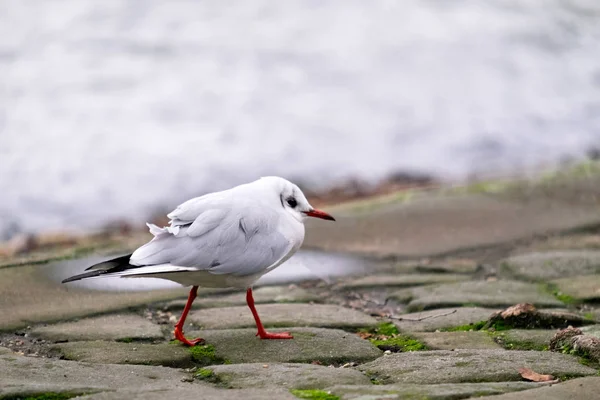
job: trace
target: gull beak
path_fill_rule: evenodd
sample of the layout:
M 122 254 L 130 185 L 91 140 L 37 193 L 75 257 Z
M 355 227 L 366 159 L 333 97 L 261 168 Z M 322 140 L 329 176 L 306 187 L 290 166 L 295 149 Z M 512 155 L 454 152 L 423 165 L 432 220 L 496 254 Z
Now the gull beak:
M 335 221 L 335 219 L 329 214 L 323 211 L 316 209 L 312 209 L 309 211 L 303 212 L 308 216 L 318 218 L 326 220 Z

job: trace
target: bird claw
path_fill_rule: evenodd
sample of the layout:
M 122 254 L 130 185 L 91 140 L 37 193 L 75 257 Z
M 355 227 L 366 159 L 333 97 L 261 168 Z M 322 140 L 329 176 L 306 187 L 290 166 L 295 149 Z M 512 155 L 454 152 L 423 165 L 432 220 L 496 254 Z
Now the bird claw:
M 288 332 L 284 332 L 272 333 L 266 332 L 262 331 L 264 332 L 259 332 L 255 335 L 260 337 L 260 339 L 293 339 L 293 336 Z
M 174 331 L 174 333 L 175 339 L 181 342 L 185 345 L 192 347 L 200 344 L 204 344 L 205 340 L 201 338 L 192 339 L 190 340 L 186 339 L 184 335 L 182 330 L 181 330 L 176 327 Z

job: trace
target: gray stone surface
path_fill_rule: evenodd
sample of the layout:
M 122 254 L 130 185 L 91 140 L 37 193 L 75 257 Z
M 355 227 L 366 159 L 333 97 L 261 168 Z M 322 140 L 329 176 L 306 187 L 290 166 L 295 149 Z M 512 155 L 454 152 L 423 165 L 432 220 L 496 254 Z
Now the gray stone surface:
M 248 364 L 217 365 L 204 368 L 212 371 L 219 384 L 232 388 L 263 387 L 284 387 L 290 389 L 322 389 L 334 385 L 370 385 L 370 380 L 365 375 L 355 369 L 345 368 L 331 368 L 326 366 L 306 364 L 280 363 L 252 363 Z
M 327 389 L 333 394 L 339 396 L 341 400 L 400 400 L 413 399 L 440 400 L 459 399 L 489 395 L 495 395 L 510 392 L 516 392 L 540 387 L 540 384 L 524 382 L 486 382 L 482 383 L 455 383 L 424 385 L 410 384 L 375 385 L 362 386 L 337 385 Z
M 479 263 L 474 260 L 450 258 L 442 261 L 429 261 L 420 263 L 415 269 L 419 272 L 451 273 L 460 274 L 472 274 L 478 271 L 479 267 Z
M 552 280 L 550 283 L 554 284 L 561 293 L 569 296 L 573 299 L 580 302 L 588 302 L 600 300 L 600 275 L 589 275 L 585 276 L 577 276 Z
M 398 315 L 398 317 L 406 319 L 393 321 L 400 331 L 408 332 L 431 331 L 442 330 L 454 327 L 462 326 L 488 320 L 487 319 L 495 312 L 499 309 L 474 307 L 455 307 L 451 308 L 443 308 L 407 314 Z
M 407 303 L 410 310 L 422 310 L 454 306 L 473 305 L 488 307 L 505 307 L 520 303 L 531 303 L 539 307 L 559 307 L 564 305 L 550 294 L 542 290 L 538 285 L 516 281 L 504 280 L 496 281 L 477 281 L 463 282 L 431 286 L 426 286 L 409 289 L 402 289 L 393 293 L 390 297 L 405 301 L 408 296 L 412 299 Z
M 550 196 L 546 188 L 541 192 L 526 191 L 526 201 L 488 193 L 445 197 L 439 194 L 425 194 L 414 201 L 404 202 L 393 196 L 383 199 L 370 199 L 365 202 L 344 205 L 330 210 L 337 219 L 336 224 L 324 224 L 319 221 L 307 221 L 306 246 L 333 251 L 346 251 L 387 255 L 391 254 L 409 257 L 420 257 L 462 249 L 508 242 L 551 231 L 564 230 L 600 221 L 600 215 L 597 204 L 590 200 L 598 191 L 598 177 L 592 181 L 587 179 L 578 186 L 588 191 L 587 200 L 576 199 L 553 201 L 551 197 L 565 195 L 563 188 Z
M 457 350 L 453 351 L 433 351 L 402 353 L 398 353 L 386 356 L 358 367 L 362 371 L 384 383 L 409 383 L 432 384 L 445 383 L 521 381 L 518 369 L 522 367 L 529 368 L 541 374 L 551 374 L 558 377 L 565 376 L 584 376 L 598 374 L 595 369 L 580 364 L 577 357 L 558 353 L 546 352 L 494 350 Z
M 474 332 L 466 331 L 467 332 L 458 331 L 456 332 L 422 332 L 412 333 L 411 335 L 423 343 L 426 344 L 429 349 L 436 350 L 471 349 L 497 349 L 501 348 L 487 332 L 473 331 Z
M 188 387 L 190 388 L 166 389 L 161 389 L 142 391 L 133 389 L 127 390 L 119 390 L 112 392 L 104 392 L 76 398 L 79 400 L 162 400 L 168 399 L 187 400 L 262 400 L 268 399 L 279 400 L 298 400 L 298 398 L 291 394 L 288 390 L 276 388 L 252 389 L 222 389 L 207 387 L 200 388 Z
M 101 366 L 89 363 L 21 356 L 6 349 L 0 348 L 0 397 L 15 394 L 53 392 L 66 392 L 81 393 L 102 390 L 113 390 L 117 388 L 130 389 L 137 391 L 154 390 L 174 390 L 180 388 L 192 388 L 197 391 L 202 391 L 206 388 L 211 389 L 201 382 L 181 382 L 189 379 L 192 375 L 182 370 L 155 366 L 105 364 Z
M 140 316 L 132 314 L 114 314 L 110 315 L 83 319 L 82 320 L 43 326 L 34 327 L 30 332 L 32 336 L 37 337 L 51 341 L 64 341 L 107 340 L 142 340 L 165 339 L 159 326 Z
M 590 325 L 583 327 L 579 328 L 584 334 L 600 338 L 600 325 Z
M 188 348 L 178 345 L 165 343 L 157 344 L 135 343 L 124 343 L 105 341 L 88 341 L 82 342 L 59 343 L 52 346 L 52 350 L 60 353 L 65 359 L 85 362 L 107 364 L 128 364 L 159 365 L 171 367 L 189 367 L 195 365 L 191 353 Z
M 264 304 L 256 308 L 265 327 L 316 326 L 320 327 L 343 328 L 353 329 L 377 325 L 377 320 L 359 311 L 335 305 L 305 304 Z M 237 307 L 217 308 L 198 310 L 190 313 L 189 320 L 202 329 L 221 329 L 255 327 L 255 322 L 248 307 Z
M 126 309 L 130 307 L 140 306 L 157 301 L 163 301 L 187 296 L 187 289 L 159 290 L 148 292 L 110 292 L 85 290 L 74 288 L 51 279 L 45 271 L 50 265 L 35 265 L 0 269 L 0 310 L 11 310 L 0 314 L 0 330 L 11 330 L 25 327 L 40 322 L 52 322 L 71 319 L 106 312 Z M 78 272 L 88 263 L 82 260 L 76 260 L 80 265 Z
M 567 235 L 553 236 L 533 241 L 528 247 L 529 251 L 528 252 L 552 251 L 595 250 L 600 250 L 600 234 L 586 233 L 572 233 Z
M 426 273 L 414 274 L 375 275 L 362 277 L 360 278 L 343 282 L 335 286 L 336 289 L 345 290 L 351 290 L 382 287 L 404 287 L 419 286 L 431 284 L 442 283 L 456 282 L 468 280 L 469 276 L 458 274 Z
M 530 253 L 511 257 L 500 262 L 500 273 L 507 276 L 534 281 L 546 280 L 583 275 L 590 275 L 600 273 L 600 251 L 586 250 L 577 250 L 575 251 L 561 251 L 539 252 Z
M 481 397 L 480 400 L 537 400 L 541 399 L 548 400 L 578 400 L 597 399 L 600 392 L 600 377 L 586 377 L 572 380 L 558 384 L 542 387 L 525 392 L 515 393 L 510 393 L 497 396 L 485 397 Z
M 271 331 L 290 331 L 295 339 L 279 340 L 261 340 L 255 336 L 257 330 L 250 329 L 212 330 L 192 332 L 187 333 L 189 337 L 201 337 L 205 339 L 207 344 L 213 345 L 216 350 L 215 355 L 234 364 L 239 363 L 262 363 L 277 362 L 308 363 L 319 361 L 325 365 L 332 364 L 342 364 L 348 362 L 364 362 L 372 360 L 382 355 L 381 351 L 372 345 L 369 341 L 361 339 L 355 334 L 335 329 L 303 328 L 276 329 Z
M 256 304 L 275 303 L 299 303 L 320 302 L 324 299 L 317 295 L 295 285 L 287 286 L 270 286 L 260 287 L 253 290 L 253 295 Z M 239 306 L 246 305 L 246 291 L 221 295 L 217 296 L 213 295 L 206 297 L 198 296 L 194 302 L 194 309 Z M 182 310 L 186 303 L 186 299 L 170 301 L 164 308 L 168 310 Z
M 537 329 L 512 329 L 504 331 L 499 331 L 492 334 L 495 340 L 507 349 L 528 350 L 543 350 L 548 349 L 550 339 L 556 334 L 557 330 L 547 329 L 549 330 Z

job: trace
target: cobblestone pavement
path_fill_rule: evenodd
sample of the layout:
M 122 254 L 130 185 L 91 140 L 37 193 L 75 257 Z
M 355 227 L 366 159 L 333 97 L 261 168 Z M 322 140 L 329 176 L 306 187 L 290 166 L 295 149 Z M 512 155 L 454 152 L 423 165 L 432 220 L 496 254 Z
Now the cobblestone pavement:
M 580 204 L 556 201 L 571 211 L 553 219 L 556 202 L 507 201 L 501 196 L 487 196 L 482 202 L 479 194 L 462 197 L 465 202 L 460 208 L 456 196 L 446 203 L 455 223 L 475 211 L 482 219 L 469 222 L 471 231 L 448 239 L 456 227 L 432 229 L 427 211 L 403 211 L 395 217 L 408 219 L 419 241 L 418 256 L 394 247 L 398 237 L 390 224 L 378 234 L 385 236 L 380 240 L 367 228 L 346 241 L 352 215 L 341 218 L 345 231 L 327 237 L 324 247 L 370 256 L 365 273 L 330 282 L 310 281 L 256 288 L 257 307 L 267 328 L 292 332 L 294 340 L 261 340 L 255 337 L 255 327 L 240 291 L 202 291 L 188 319 L 186 335 L 206 338 L 206 345 L 188 348 L 172 341 L 172 327 L 184 304 L 186 289 L 135 293 L 98 292 L 67 288 L 45 279 L 43 257 L 4 261 L 0 274 L 0 399 L 119 399 L 123 398 L 234 399 L 457 399 L 495 395 L 493 399 L 537 399 L 594 398 L 600 391 L 599 360 L 571 349 L 549 351 L 550 341 L 562 325 L 580 325 L 588 335 L 600 337 L 600 233 L 598 213 L 587 200 Z M 519 303 L 533 304 L 541 315 L 551 316 L 532 326 L 486 324 L 493 313 Z M 378 207 L 355 218 L 356 230 L 382 218 Z M 519 371 L 522 367 L 553 376 L 553 380 L 537 382 L 524 379 Z M 536 208 L 535 217 L 519 222 L 513 214 L 521 205 L 528 210 Z M 504 212 L 507 222 L 518 225 L 499 233 L 492 222 L 501 220 Z M 443 224 L 443 201 L 437 200 L 434 217 Z M 316 237 L 325 235 L 316 225 Z M 45 249 L 44 257 L 57 258 Z M 488 225 L 485 218 L 494 214 Z

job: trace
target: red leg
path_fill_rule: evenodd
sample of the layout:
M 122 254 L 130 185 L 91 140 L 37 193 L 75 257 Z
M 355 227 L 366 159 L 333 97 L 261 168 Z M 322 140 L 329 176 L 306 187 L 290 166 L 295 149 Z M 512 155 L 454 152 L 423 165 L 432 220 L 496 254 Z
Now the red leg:
M 183 328 L 185 321 L 186 317 L 190 310 L 193 302 L 197 295 L 198 286 L 193 286 L 190 291 L 188 299 L 181 316 L 174 329 L 174 334 L 175 338 L 184 344 L 190 346 L 194 346 L 203 343 L 204 339 L 199 338 L 191 340 L 185 339 L 183 332 Z
M 252 289 L 248 287 L 246 297 L 247 303 L 254 317 L 257 326 L 258 332 L 256 336 L 258 336 L 262 339 L 292 339 L 293 337 L 289 332 L 273 333 L 269 333 L 265 331 L 254 304 Z

